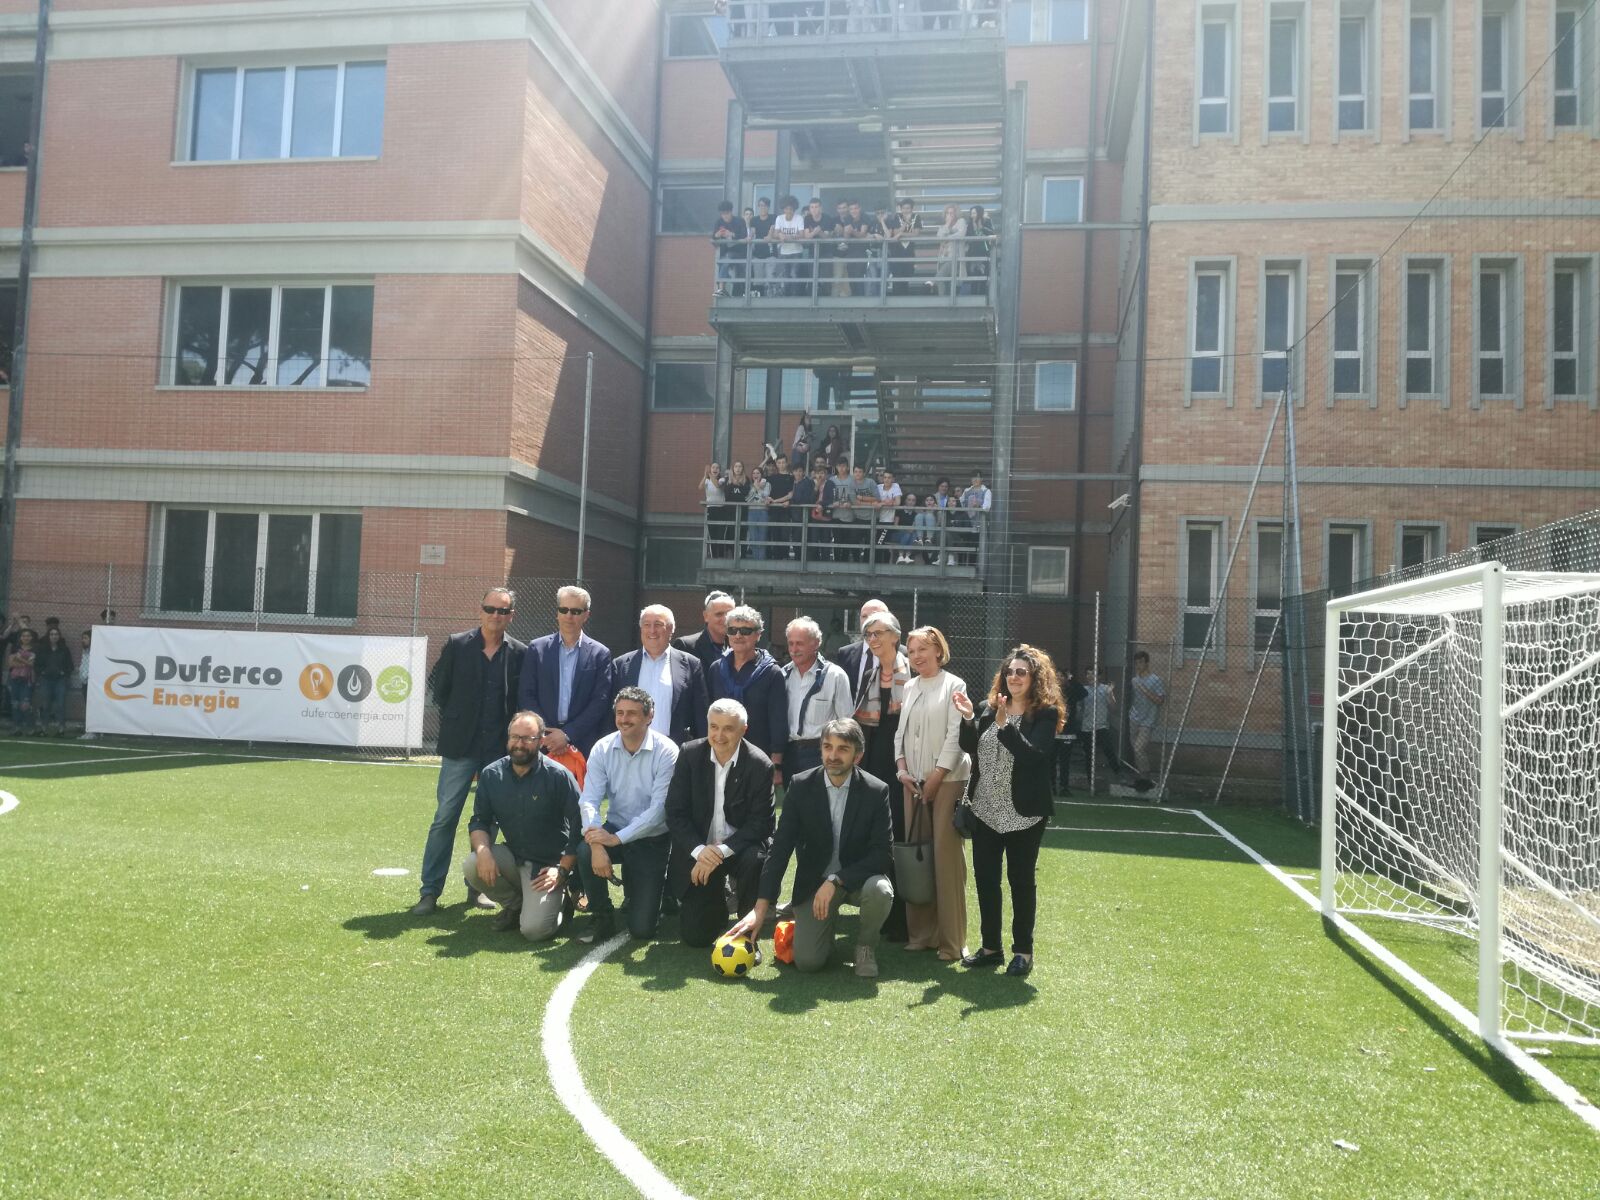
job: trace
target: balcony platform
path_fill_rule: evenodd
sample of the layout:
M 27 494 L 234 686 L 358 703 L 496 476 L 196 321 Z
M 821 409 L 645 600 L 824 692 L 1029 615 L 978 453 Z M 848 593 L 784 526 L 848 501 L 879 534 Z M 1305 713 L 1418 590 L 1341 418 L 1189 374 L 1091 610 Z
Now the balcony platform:
M 710 324 L 733 346 L 742 366 L 783 365 L 801 361 L 812 363 L 880 362 L 884 361 L 986 363 L 994 360 L 997 346 L 994 308 L 986 296 L 905 296 L 884 302 L 851 297 L 716 298 L 709 316 Z

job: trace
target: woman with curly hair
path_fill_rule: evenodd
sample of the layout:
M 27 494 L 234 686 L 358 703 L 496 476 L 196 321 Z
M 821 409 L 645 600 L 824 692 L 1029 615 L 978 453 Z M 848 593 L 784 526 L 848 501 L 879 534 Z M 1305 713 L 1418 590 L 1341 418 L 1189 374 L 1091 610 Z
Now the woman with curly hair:
M 972 756 L 973 766 L 968 798 L 977 820 L 972 840 L 972 854 L 982 933 L 981 947 L 961 960 L 967 968 L 995 967 L 1006 959 L 1001 947 L 1002 910 L 1001 865 L 1004 857 L 1012 899 L 1012 959 L 1005 973 L 1024 977 L 1032 970 L 1034 925 L 1037 905 L 1036 866 L 1045 828 L 1053 810 L 1051 775 L 1056 734 L 1064 727 L 1066 711 L 1055 666 L 1046 652 L 1025 644 L 1015 647 L 999 668 L 989 693 L 975 714 L 971 700 L 960 692 L 951 699 L 962 719 L 960 746 Z

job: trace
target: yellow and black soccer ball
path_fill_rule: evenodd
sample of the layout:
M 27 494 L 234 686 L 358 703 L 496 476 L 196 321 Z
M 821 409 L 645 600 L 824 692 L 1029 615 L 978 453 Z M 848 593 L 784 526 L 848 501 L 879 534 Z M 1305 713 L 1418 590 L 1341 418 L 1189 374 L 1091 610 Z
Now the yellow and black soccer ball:
M 754 942 L 747 937 L 732 937 L 724 935 L 715 941 L 712 952 L 712 964 L 715 971 L 723 977 L 736 978 L 747 976 L 757 963 L 757 951 Z

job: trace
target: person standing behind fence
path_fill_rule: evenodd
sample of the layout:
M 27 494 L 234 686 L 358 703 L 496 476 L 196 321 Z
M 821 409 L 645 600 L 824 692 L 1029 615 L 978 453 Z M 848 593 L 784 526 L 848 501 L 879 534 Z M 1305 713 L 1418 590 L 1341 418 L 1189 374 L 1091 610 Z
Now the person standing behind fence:
M 1064 730 L 1059 734 L 1056 757 L 1058 789 L 1063 796 L 1070 796 L 1070 764 L 1072 752 L 1079 745 L 1083 715 L 1083 703 L 1088 694 L 1087 690 L 1069 670 L 1061 673 L 1063 695 L 1066 706 L 1066 722 Z
M 1110 745 L 1110 711 L 1116 704 L 1114 686 L 1108 681 L 1106 669 L 1102 668 L 1097 673 L 1092 672 L 1083 705 L 1083 719 L 1081 735 L 1084 752 L 1086 772 L 1092 772 L 1092 757 L 1098 752 L 1107 767 L 1108 772 L 1103 785 L 1108 788 L 1111 780 L 1119 774 L 1120 764 Z
M 6 679 L 14 731 L 18 733 L 36 731 L 38 726 L 37 710 L 33 707 L 36 673 L 35 633 L 31 628 L 23 627 L 17 631 L 15 645 L 6 653 Z
M 609 710 L 611 654 L 608 647 L 582 633 L 591 613 L 591 595 L 582 587 L 566 586 L 557 590 L 557 632 L 531 642 L 525 653 L 518 695 L 519 707 L 538 712 L 545 724 L 547 746 L 558 751 L 569 741 L 587 758 L 594 743 L 605 730 Z
M 958 692 L 952 700 L 963 718 L 961 745 L 974 759 L 970 801 L 977 824 L 972 837 L 973 866 L 979 902 L 982 937 L 980 949 L 961 960 L 967 969 L 998 966 L 1006 958 L 1000 948 L 1003 908 L 1000 878 L 1003 857 L 1012 897 L 1012 958 L 1006 974 L 1026 977 L 1033 965 L 1033 937 L 1037 904 L 1036 868 L 1044 831 L 1053 810 L 1051 782 L 1055 736 L 1064 723 L 1064 706 L 1053 664 L 1045 651 L 1020 644 L 999 667 L 989 694 L 976 714 L 969 698 Z
M 1163 680 L 1151 670 L 1150 655 L 1144 651 L 1138 651 L 1133 658 L 1134 674 L 1130 682 L 1131 695 L 1128 713 L 1130 728 L 1130 749 L 1129 760 L 1136 776 L 1136 784 L 1142 791 L 1150 784 L 1147 749 L 1167 695 Z
M 440 711 L 438 741 L 441 764 L 436 789 L 436 811 L 425 842 L 418 902 L 410 910 L 413 916 L 434 913 L 449 870 L 461 812 L 475 775 L 506 754 L 506 731 L 516 708 L 516 697 L 526 645 L 506 634 L 515 610 L 515 592 L 506 588 L 492 588 L 481 598 L 479 627 L 447 637 L 429 676 L 430 691 Z M 477 904 L 479 894 L 469 888 L 468 904 Z
M 35 700 L 40 730 L 48 734 L 53 724 L 56 737 L 65 734 L 65 711 L 67 686 L 74 673 L 74 663 L 69 649 L 58 625 L 47 625 L 44 641 L 38 651 L 35 664 L 37 677 Z
M 924 625 L 907 634 L 907 656 L 914 675 L 905 687 L 899 726 L 895 738 L 897 777 L 902 787 L 908 835 L 919 805 L 929 805 L 933 829 L 935 872 L 935 900 L 929 904 L 907 904 L 908 950 L 937 949 L 940 959 L 953 962 L 965 957 L 966 908 L 965 903 L 966 867 L 962 842 L 953 826 L 954 809 L 965 790 L 971 762 L 960 746 L 961 718 L 952 697 L 967 690 L 964 681 L 944 669 L 950 658 L 949 644 L 939 629 Z

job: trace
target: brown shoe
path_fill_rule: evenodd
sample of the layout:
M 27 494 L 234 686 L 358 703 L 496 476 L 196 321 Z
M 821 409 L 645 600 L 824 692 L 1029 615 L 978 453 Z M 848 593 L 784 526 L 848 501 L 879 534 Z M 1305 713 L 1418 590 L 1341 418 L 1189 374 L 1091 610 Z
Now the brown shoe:
M 874 949 L 866 945 L 857 945 L 855 953 L 855 973 L 858 977 L 867 978 L 877 978 L 879 974 L 879 969 L 876 961 Z
M 518 928 L 520 923 L 520 906 L 514 908 L 510 907 L 505 908 L 494 918 L 491 927 L 494 931 L 508 931 Z

